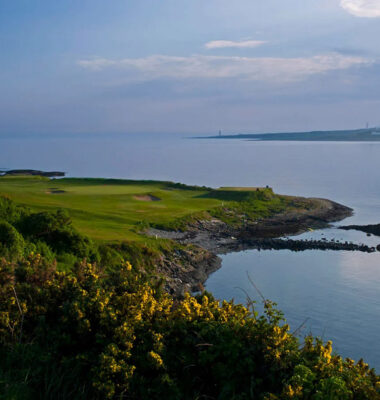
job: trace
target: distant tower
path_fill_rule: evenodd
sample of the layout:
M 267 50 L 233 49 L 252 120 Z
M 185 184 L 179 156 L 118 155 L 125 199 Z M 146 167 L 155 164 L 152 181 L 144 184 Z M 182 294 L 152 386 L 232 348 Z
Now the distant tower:
M 367 121 L 366 125 L 366 129 L 369 129 L 369 123 Z
M 219 131 L 219 137 L 223 136 L 222 135 L 222 131 L 220 129 Z

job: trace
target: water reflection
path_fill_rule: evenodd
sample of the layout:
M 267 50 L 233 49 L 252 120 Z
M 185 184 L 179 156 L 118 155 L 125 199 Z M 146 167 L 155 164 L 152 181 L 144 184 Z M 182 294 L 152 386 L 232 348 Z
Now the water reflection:
M 248 292 L 256 301 L 261 300 L 247 279 L 247 272 L 266 297 L 277 302 L 294 330 L 308 318 L 303 330 L 303 334 L 311 333 L 334 341 L 335 349 L 345 356 L 356 359 L 363 357 L 375 367 L 380 369 L 380 349 L 376 340 L 380 326 L 377 316 L 380 315 L 380 297 L 378 289 L 380 282 L 380 253 L 369 254 L 356 252 L 313 251 L 291 252 L 287 250 L 273 251 L 262 251 L 252 250 L 239 253 L 229 254 L 223 257 L 223 267 L 209 278 L 206 286 L 216 297 L 234 299 L 239 302 L 245 302 L 246 297 L 243 291 Z

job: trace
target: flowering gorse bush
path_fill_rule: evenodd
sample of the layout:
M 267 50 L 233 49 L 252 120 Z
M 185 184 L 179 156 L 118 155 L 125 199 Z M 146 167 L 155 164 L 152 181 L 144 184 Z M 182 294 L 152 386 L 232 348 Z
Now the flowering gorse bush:
M 107 271 L 85 261 L 77 265 L 74 271 L 69 273 L 57 271 L 55 264 L 47 261 L 38 254 L 31 254 L 26 259 L 16 262 L 0 261 L 0 399 L 64 398 L 77 399 L 241 399 L 380 399 L 378 376 L 362 361 L 345 360 L 332 353 L 331 342 L 326 343 L 308 336 L 302 347 L 271 302 L 265 302 L 265 314 L 260 316 L 251 308 L 225 301 L 220 304 L 209 295 L 194 297 L 187 294 L 182 300 L 175 300 L 154 284 L 145 273 L 140 272 L 128 262 L 122 262 L 118 268 Z

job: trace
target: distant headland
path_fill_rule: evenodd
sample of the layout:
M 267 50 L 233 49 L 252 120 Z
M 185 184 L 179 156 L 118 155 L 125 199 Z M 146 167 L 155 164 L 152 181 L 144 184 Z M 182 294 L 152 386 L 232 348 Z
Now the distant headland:
M 198 139 L 239 139 L 261 141 L 321 141 L 364 142 L 380 141 L 380 130 L 379 126 L 374 128 L 370 128 L 350 130 L 317 131 L 303 132 L 270 133 L 250 134 L 244 134 L 222 135 L 220 131 L 218 136 L 196 137 Z
M 11 170 L 4 170 L 0 171 L 0 176 L 9 175 L 35 176 L 54 177 L 63 177 L 65 176 L 65 172 L 57 171 L 44 171 L 29 169 L 13 169 Z

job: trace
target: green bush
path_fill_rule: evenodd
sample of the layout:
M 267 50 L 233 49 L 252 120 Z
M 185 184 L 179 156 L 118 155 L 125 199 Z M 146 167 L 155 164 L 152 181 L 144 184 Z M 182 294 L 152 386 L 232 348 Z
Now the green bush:
M 12 225 L 5 221 L 0 221 L 0 255 L 6 256 L 12 259 L 20 257 L 23 253 L 24 247 L 24 241 L 22 237 L 18 232 Z
M 46 243 L 55 253 L 69 253 L 74 254 L 80 258 L 87 258 L 92 261 L 99 261 L 99 256 L 97 246 L 87 237 L 78 233 L 72 225 L 72 221 L 66 210 L 57 210 L 55 213 L 49 212 L 33 213 L 26 216 L 19 221 L 18 227 L 24 236 L 33 242 L 37 241 Z
M 6 197 L 2 196 L 0 196 L 0 220 L 3 220 L 13 224 L 18 221 L 24 216 L 28 214 L 28 210 L 24 207 L 19 206 L 15 204 L 12 200 Z

